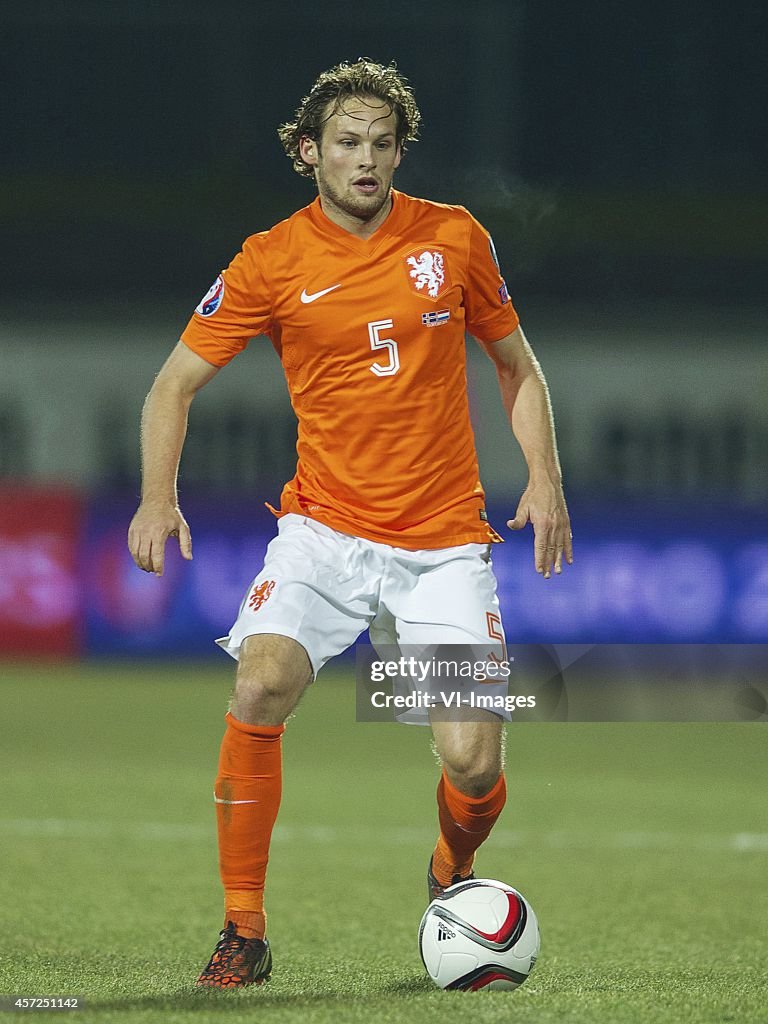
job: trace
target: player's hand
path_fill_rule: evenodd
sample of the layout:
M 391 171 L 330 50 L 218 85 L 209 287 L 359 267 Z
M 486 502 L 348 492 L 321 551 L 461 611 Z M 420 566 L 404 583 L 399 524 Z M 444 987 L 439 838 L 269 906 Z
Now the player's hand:
M 523 529 L 529 521 L 533 525 L 535 538 L 534 553 L 536 572 L 542 574 L 545 579 L 549 579 L 553 568 L 558 576 L 562 571 L 563 556 L 568 564 L 573 563 L 572 537 L 570 520 L 562 489 L 558 484 L 548 481 L 529 484 L 520 501 L 514 518 L 506 524 L 513 530 Z
M 168 537 L 177 537 L 182 555 L 185 559 L 192 560 L 192 547 L 191 534 L 187 523 L 178 507 L 167 504 L 152 504 L 142 503 L 133 518 L 128 531 L 128 546 L 135 563 L 142 570 L 162 576 L 164 564 L 165 545 Z

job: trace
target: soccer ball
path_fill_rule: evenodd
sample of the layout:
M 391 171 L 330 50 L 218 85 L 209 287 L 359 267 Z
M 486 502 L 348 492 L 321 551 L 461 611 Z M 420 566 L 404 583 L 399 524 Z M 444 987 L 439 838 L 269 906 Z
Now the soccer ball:
M 514 989 L 524 982 L 536 962 L 540 947 L 540 936 L 537 918 L 530 904 L 517 890 L 499 881 L 487 879 L 472 879 L 451 886 L 429 904 L 422 918 L 419 930 L 419 944 L 421 957 L 427 972 L 438 988 L 476 991 L 482 989 Z

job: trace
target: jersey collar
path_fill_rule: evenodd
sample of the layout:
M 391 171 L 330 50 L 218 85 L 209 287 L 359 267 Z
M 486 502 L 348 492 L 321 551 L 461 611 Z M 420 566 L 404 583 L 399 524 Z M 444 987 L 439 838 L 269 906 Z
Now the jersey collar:
M 348 247 L 359 253 L 372 254 L 384 240 L 390 237 L 398 231 L 403 215 L 404 198 L 403 194 L 391 189 L 392 207 L 386 219 L 369 238 L 364 239 L 347 231 L 328 218 L 322 208 L 319 195 L 309 206 L 309 212 L 314 224 L 324 235 L 332 237 Z

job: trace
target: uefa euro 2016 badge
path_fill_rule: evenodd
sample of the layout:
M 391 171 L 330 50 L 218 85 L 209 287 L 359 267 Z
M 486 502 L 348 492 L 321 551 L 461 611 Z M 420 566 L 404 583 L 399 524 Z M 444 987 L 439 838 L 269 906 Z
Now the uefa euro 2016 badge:
M 197 307 L 195 311 L 203 317 L 208 317 L 214 314 L 218 310 L 223 298 L 225 286 L 223 277 L 219 275 L 209 289 Z

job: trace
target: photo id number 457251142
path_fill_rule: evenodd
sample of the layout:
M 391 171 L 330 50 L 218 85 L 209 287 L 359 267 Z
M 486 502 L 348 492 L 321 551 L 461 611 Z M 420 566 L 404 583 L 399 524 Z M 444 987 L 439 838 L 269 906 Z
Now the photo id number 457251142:
M 18 995 L 0 995 L 0 1011 L 10 1012 L 39 1011 L 57 1011 L 78 1010 L 84 1008 L 84 1000 L 78 996 L 40 996 Z

